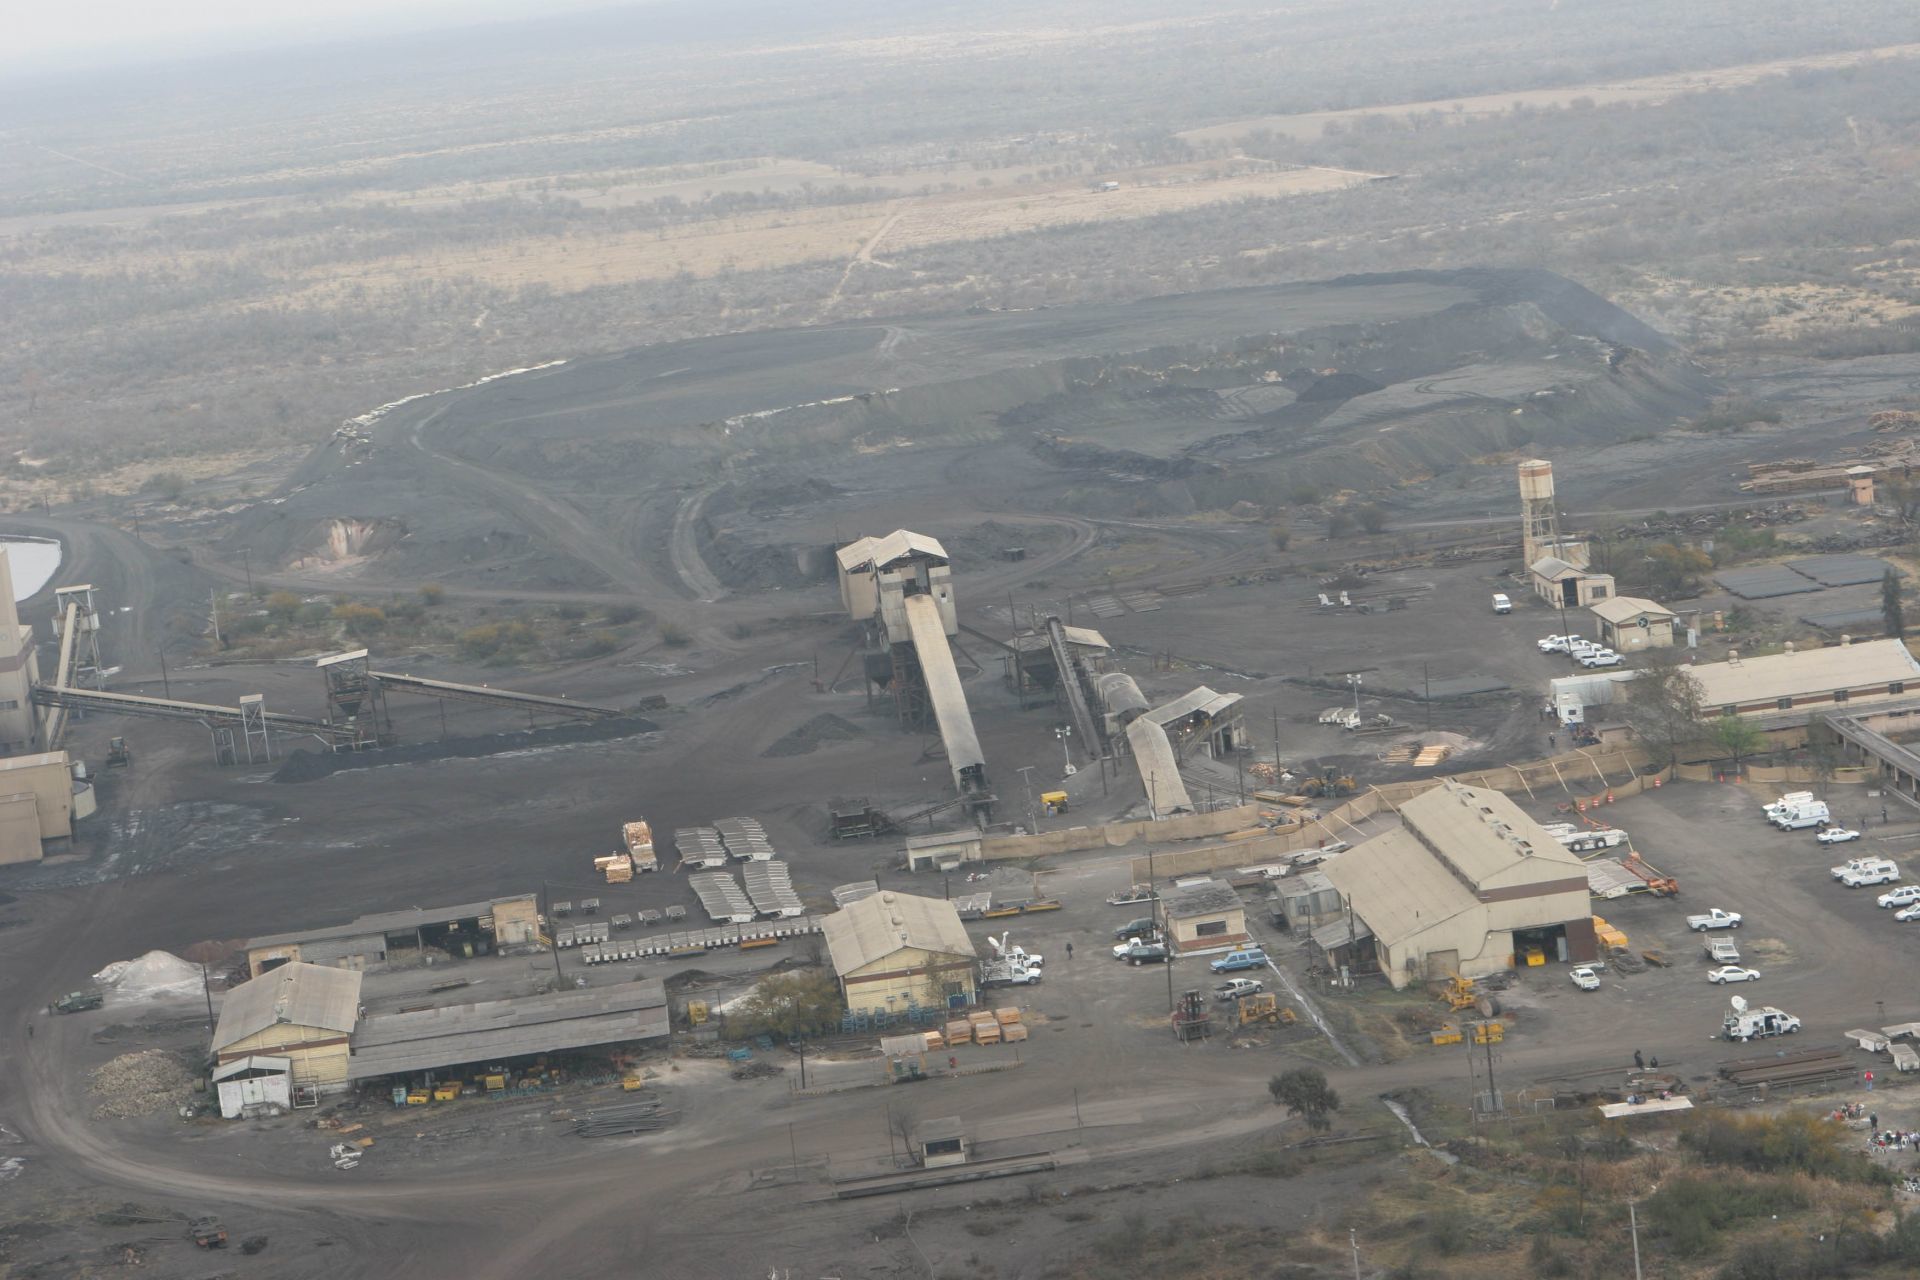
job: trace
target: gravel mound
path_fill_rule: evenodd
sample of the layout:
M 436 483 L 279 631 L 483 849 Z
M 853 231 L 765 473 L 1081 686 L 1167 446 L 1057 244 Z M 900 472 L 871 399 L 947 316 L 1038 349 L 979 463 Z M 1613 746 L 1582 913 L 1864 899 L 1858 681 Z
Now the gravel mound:
M 116 1005 L 134 1004 L 171 998 L 200 996 L 203 991 L 203 977 L 199 966 L 163 951 L 155 950 L 133 960 L 113 962 L 93 976 L 93 982 L 106 992 L 108 1003 Z
M 864 732 L 859 726 L 835 714 L 825 713 L 813 718 L 773 743 L 761 754 L 766 758 L 776 758 L 810 753 L 822 745 L 831 742 L 853 740 Z
M 89 1092 L 102 1100 L 94 1109 L 93 1118 L 127 1118 L 174 1110 L 191 1100 L 194 1094 L 195 1077 L 182 1055 L 168 1050 L 148 1049 L 116 1057 L 90 1074 Z

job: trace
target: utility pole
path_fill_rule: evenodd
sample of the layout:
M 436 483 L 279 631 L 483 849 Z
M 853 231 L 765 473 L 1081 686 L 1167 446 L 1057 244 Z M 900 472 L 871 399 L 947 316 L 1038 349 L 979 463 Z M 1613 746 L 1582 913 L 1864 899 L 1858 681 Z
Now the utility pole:
M 164 644 L 162 644 L 158 651 L 163 681 L 163 696 L 171 701 L 170 684 L 165 655 Z
M 1430 684 L 1430 672 L 1428 663 L 1423 662 L 1423 699 L 1425 703 L 1426 717 L 1426 730 L 1432 730 L 1433 717 Z
M 1631 1200 L 1629 1204 L 1630 1216 L 1630 1228 L 1632 1233 L 1635 1280 L 1643 1280 L 1637 1230 L 1637 1207 Z
M 1493 1042 L 1491 1034 L 1486 1034 L 1486 1056 L 1489 1106 L 1490 1110 L 1496 1106 L 1504 1112 L 1504 1106 L 1499 1104 L 1496 1090 L 1492 1052 Z M 1488 1023 L 1483 1020 L 1480 1024 L 1483 1034 L 1487 1031 Z
M 1350 1244 L 1352 1252 L 1354 1271 L 1354 1280 L 1361 1280 L 1360 1260 L 1357 1243 L 1357 1230 L 1350 1227 Z
M 564 989 L 564 977 L 562 972 L 557 939 L 558 926 L 557 921 L 552 912 L 553 902 L 551 895 L 550 883 L 543 879 L 542 884 L 546 905 L 549 928 L 553 931 L 553 936 L 548 938 L 556 975 L 557 989 Z
M 1273 726 L 1275 782 L 1276 786 L 1279 782 L 1280 766 L 1280 738 L 1277 705 L 1272 708 Z
M 248 594 L 250 598 L 254 593 L 254 584 L 251 576 L 250 559 L 250 548 L 243 548 L 243 562 Z
M 218 613 L 218 588 L 210 589 L 210 600 L 211 622 L 213 634 L 216 644 L 224 646 L 221 638 Z
M 200 964 L 203 980 L 203 991 L 206 1000 L 208 1017 L 208 1030 L 210 1036 L 214 1033 L 215 1021 L 210 989 L 210 981 L 206 964 L 203 960 Z
M 1026 813 L 1028 820 L 1028 830 L 1037 832 L 1037 820 L 1035 816 L 1033 796 L 1031 784 L 1031 774 L 1034 770 L 1034 766 L 1024 766 L 1015 770 L 1022 776 L 1025 793 Z

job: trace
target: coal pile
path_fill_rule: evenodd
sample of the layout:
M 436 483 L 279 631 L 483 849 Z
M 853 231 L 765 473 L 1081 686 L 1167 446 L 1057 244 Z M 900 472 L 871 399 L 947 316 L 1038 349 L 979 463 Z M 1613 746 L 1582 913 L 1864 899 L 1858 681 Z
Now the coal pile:
M 272 776 L 273 783 L 302 783 L 315 781 L 341 771 L 460 758 L 482 758 L 514 751 L 623 739 L 657 731 L 658 725 L 642 717 L 624 717 L 522 731 L 480 735 L 355 752 L 325 753 L 300 749 L 292 753 Z
M 826 713 L 817 716 L 782 737 L 762 752 L 764 758 L 775 758 L 807 754 L 828 743 L 853 740 L 864 732 L 859 726 L 837 715 Z

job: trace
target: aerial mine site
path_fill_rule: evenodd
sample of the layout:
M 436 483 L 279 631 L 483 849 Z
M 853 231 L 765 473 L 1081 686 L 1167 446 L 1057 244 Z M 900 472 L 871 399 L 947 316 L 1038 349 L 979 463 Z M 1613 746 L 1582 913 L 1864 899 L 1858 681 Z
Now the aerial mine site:
M 0 1277 L 541 1277 L 1283 1280 L 1818 1280 L 1920 1273 L 1920 660 L 1904 619 L 1920 570 L 1919 14 L 1901 3 L 1359 0 L 924 5 L 291 3 L 252 14 L 191 0 L 165 10 L 33 12 L 0 55 L 0 794 Z

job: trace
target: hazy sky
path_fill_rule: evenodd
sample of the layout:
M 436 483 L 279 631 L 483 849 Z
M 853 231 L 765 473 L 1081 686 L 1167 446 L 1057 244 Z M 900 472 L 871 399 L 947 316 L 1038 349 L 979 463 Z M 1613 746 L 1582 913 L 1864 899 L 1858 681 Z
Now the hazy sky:
M 8 6 L 4 40 L 0 40 L 0 61 L 29 66 L 63 67 L 132 59 L 148 60 L 186 54 L 223 52 L 241 48 L 320 41 L 388 31 L 400 31 L 614 6 L 615 0 L 173 0 L 40 0 Z

